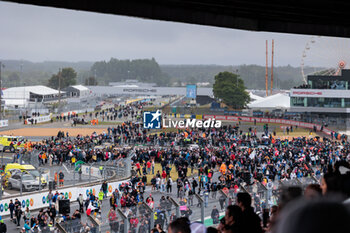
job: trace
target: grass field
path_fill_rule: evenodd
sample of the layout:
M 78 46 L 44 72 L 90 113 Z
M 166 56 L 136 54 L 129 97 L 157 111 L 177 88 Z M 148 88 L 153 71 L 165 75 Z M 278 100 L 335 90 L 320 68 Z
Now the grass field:
M 165 128 L 163 129 L 157 130 L 153 130 L 148 133 L 148 135 L 152 135 L 162 133 L 177 132 L 178 132 L 178 129 L 174 128 Z
M 293 132 L 289 132 L 289 134 L 287 134 L 286 130 L 285 132 L 280 128 L 276 128 L 276 136 L 279 137 L 307 137 L 311 136 L 312 137 L 316 136 L 320 136 L 319 134 L 312 132 L 310 134 L 310 129 L 300 128 L 295 129 L 295 127 L 293 127 Z
M 154 174 L 153 175 L 151 170 L 151 174 L 146 175 L 147 177 L 147 185 L 148 185 L 152 184 L 150 183 L 151 179 L 155 176 L 158 170 L 159 170 L 160 174 L 162 174 L 162 168 L 160 164 L 158 163 L 155 164 Z M 176 181 L 177 177 L 178 179 L 178 174 L 174 165 L 172 165 L 170 175 L 173 181 Z M 198 172 L 195 168 L 193 171 L 193 174 L 191 174 L 191 169 L 189 168 L 188 170 L 187 177 L 198 174 Z M 142 172 L 142 168 L 144 167 L 141 167 L 141 174 Z

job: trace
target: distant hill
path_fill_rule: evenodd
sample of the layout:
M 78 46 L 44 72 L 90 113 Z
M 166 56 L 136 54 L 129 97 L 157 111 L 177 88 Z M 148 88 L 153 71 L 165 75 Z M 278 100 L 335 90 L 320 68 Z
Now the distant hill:
M 77 71 L 78 75 L 78 83 L 82 82 L 89 76 L 89 72 L 91 65 L 92 67 L 93 62 L 74 62 L 54 61 L 34 62 L 23 60 L 1 60 L 5 66 L 3 69 L 3 86 L 5 87 L 18 86 L 26 84 L 27 85 L 36 85 L 40 84 L 47 85 L 48 80 L 52 75 L 58 72 L 59 68 L 70 67 Z M 22 74 L 21 71 L 21 64 L 22 66 Z M 15 77 L 18 76 L 18 78 Z
M 215 75 L 220 72 L 227 71 L 231 72 L 238 73 L 244 81 L 247 88 L 252 89 L 265 89 L 265 67 L 257 65 L 224 66 L 214 65 L 160 65 L 161 69 L 172 78 L 172 83 L 186 82 L 193 83 L 204 82 L 208 82 L 213 84 Z M 299 85 L 303 82 L 302 79 L 300 67 L 284 66 L 280 67 L 274 67 L 274 87 L 284 89 L 288 89 L 294 86 Z M 307 68 L 307 72 L 311 72 L 311 68 Z M 270 79 L 270 69 L 269 71 L 269 81 Z
M 78 74 L 77 83 L 83 83 L 86 78 L 94 75 L 94 70 L 96 69 L 97 80 L 100 85 L 104 85 L 111 81 L 119 81 L 127 79 L 136 79 L 146 82 L 155 82 L 161 85 L 177 86 L 183 83 L 189 83 L 208 82 L 212 85 L 216 74 L 223 71 L 236 72 L 241 76 L 244 81 L 247 88 L 252 89 L 265 89 L 265 67 L 257 65 L 224 66 L 218 65 L 160 65 L 153 59 L 125 60 L 118 60 L 113 58 L 109 61 L 87 62 L 73 62 L 55 61 L 33 62 L 22 60 L 1 60 L 5 67 L 2 73 L 4 87 L 18 86 L 23 84 L 30 85 L 42 84 L 46 85 L 50 77 L 58 72 L 59 68 L 72 67 Z M 294 86 L 300 85 L 302 82 L 300 67 L 284 66 L 274 67 L 274 86 L 283 89 L 288 89 Z M 307 68 L 305 73 L 310 73 L 313 69 Z M 22 63 L 22 73 L 20 72 Z

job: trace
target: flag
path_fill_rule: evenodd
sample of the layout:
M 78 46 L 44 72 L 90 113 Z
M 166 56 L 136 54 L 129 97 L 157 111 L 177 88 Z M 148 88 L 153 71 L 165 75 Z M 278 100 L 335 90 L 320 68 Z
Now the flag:
M 253 151 L 249 156 L 250 159 L 254 159 L 256 155 L 256 151 L 254 149 Z

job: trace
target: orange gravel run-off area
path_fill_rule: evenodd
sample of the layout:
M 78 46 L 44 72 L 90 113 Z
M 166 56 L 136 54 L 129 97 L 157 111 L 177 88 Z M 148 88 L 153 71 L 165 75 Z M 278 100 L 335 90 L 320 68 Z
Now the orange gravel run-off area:
M 98 134 L 102 133 L 103 132 L 107 132 L 107 128 L 38 128 L 32 127 L 34 128 L 24 128 L 11 130 L 3 131 L 0 132 L 1 135 L 5 135 L 22 136 L 26 137 L 31 136 L 44 136 L 42 137 L 48 136 L 46 137 L 52 136 L 56 136 L 59 131 L 69 132 L 69 136 L 77 136 L 78 134 L 83 136 L 90 135 L 94 132 Z

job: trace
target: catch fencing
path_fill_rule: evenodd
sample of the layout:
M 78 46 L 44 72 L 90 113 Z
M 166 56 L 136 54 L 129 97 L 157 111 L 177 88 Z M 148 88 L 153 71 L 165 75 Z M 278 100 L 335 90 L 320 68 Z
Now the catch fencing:
M 141 232 L 146 233 L 150 233 L 156 224 L 160 224 L 161 228 L 166 230 L 169 224 L 177 218 L 182 217 L 188 217 L 191 222 L 202 222 L 206 227 L 216 225 L 219 223 L 219 219 L 223 217 L 227 206 L 234 203 L 229 193 L 222 191 L 215 191 L 215 192 L 196 194 L 185 198 L 185 197 L 174 198 L 170 197 L 160 204 L 154 204 L 154 209 L 144 202 L 137 203 L 138 205 L 130 207 L 120 207 L 115 209 L 116 218 L 108 218 L 108 216 L 112 210 L 110 210 L 106 213 L 92 215 L 92 217 L 98 225 L 95 232 L 102 233 L 112 232 L 131 233 Z M 74 232 L 72 231 L 67 231 L 67 233 Z
M 264 184 L 258 181 L 253 184 L 249 185 L 241 185 L 241 191 L 248 192 L 252 196 L 253 206 L 256 212 L 261 212 L 265 209 L 267 209 L 274 205 L 278 205 L 281 200 L 282 193 L 285 188 L 292 187 L 300 187 L 304 191 L 307 186 L 311 184 L 319 184 L 319 180 L 315 177 L 311 176 L 312 177 L 305 177 L 286 180 L 282 180 L 270 181 L 268 183 Z

